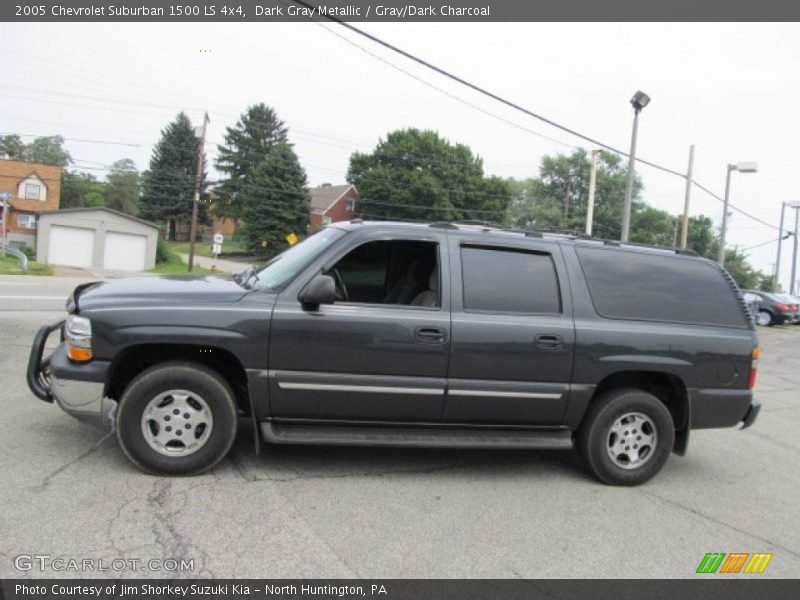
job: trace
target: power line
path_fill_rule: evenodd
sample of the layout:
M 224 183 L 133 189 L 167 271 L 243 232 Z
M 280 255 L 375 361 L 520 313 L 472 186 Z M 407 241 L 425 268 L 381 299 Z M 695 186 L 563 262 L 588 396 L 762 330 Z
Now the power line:
M 88 143 L 112 145 L 117 145 L 133 147 L 147 147 L 150 145 L 116 141 L 87 139 L 65 137 L 58 134 L 51 135 L 49 134 L 35 134 L 10 132 L 6 131 L 4 132 L 0 132 L 0 135 L 15 135 L 21 137 L 39 138 L 44 137 L 61 137 L 62 140 L 83 143 Z
M 433 64 L 411 53 L 406 51 L 330 14 L 324 14 L 325 18 L 342 26 L 363 37 L 439 74 L 498 102 L 590 143 L 624 157 L 628 157 L 628 153 L 568 127 L 522 106 Z M 636 156 L 636 162 L 685 180 L 687 175 L 675 170 L 641 158 Z M 768 223 L 729 203 L 730 208 L 775 230 L 780 230 L 777 226 Z M 692 180 L 693 184 L 703 191 L 719 201 L 724 201 L 720 196 L 712 192 L 706 187 Z M 314 7 L 302 0 L 288 0 L 309 9 Z M 383 62 L 388 62 L 383 59 L 378 58 Z

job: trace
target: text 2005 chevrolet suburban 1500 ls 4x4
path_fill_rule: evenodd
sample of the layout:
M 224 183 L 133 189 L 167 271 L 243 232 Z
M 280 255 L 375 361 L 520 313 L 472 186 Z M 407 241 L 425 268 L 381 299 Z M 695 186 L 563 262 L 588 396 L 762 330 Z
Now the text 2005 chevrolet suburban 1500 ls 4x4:
M 262 266 L 232 277 L 136 278 L 78 286 L 69 300 L 66 319 L 43 326 L 35 338 L 27 371 L 33 393 L 80 419 L 115 428 L 123 452 L 139 467 L 156 473 L 191 474 L 211 468 L 230 451 L 240 415 L 252 418 L 258 443 L 482 448 L 569 449 L 576 445 L 589 470 L 608 484 L 638 484 L 658 473 L 671 452 L 685 453 L 690 429 L 752 425 L 761 406 L 752 396 L 759 353 L 754 323 L 732 278 L 715 263 L 678 251 L 570 236 L 451 224 L 404 224 L 354 221 L 325 228 Z M 63 341 L 51 355 L 43 357 L 46 338 L 59 330 Z

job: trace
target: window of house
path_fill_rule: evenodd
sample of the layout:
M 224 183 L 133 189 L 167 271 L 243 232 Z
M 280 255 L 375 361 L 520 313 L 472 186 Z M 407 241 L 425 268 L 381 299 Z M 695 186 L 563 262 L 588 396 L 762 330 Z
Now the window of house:
M 337 301 L 341 302 L 432 307 L 440 306 L 438 255 L 438 243 L 412 240 L 381 240 L 366 243 L 352 250 L 338 261 L 328 272 L 335 280 Z
M 556 314 L 561 312 L 561 297 L 555 267 L 550 254 L 495 248 L 464 246 L 461 251 L 464 309 L 469 310 L 498 313 Z
M 34 229 L 36 225 L 35 215 L 31 214 L 23 213 L 17 214 L 17 225 L 21 228 Z
M 322 218 L 322 222 L 323 226 L 327 226 L 331 224 L 332 222 L 332 218 L 328 216 L 323 216 Z
M 346 206 L 346 210 L 349 212 L 355 212 L 356 201 L 353 199 L 347 201 Z
M 24 195 L 25 199 L 31 199 L 38 200 L 41 196 L 41 185 L 34 183 L 26 183 L 25 188 Z

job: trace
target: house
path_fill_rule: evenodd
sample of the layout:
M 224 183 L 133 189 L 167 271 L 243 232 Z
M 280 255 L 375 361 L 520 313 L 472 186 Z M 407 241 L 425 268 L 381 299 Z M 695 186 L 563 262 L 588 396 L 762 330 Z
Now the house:
M 334 222 L 351 220 L 358 217 L 356 204 L 359 196 L 356 187 L 350 184 L 336 185 L 326 183 L 310 190 L 311 208 L 309 231 L 314 232 Z
M 0 217 L 5 221 L 6 231 L 6 238 L 9 244 L 18 245 L 27 245 L 33 248 L 36 244 L 36 235 L 37 215 L 42 212 L 58 210 L 60 202 L 61 167 L 3 159 L 0 159 L 0 193 L 4 192 L 10 195 L 6 203 L 8 215 L 0 213 Z

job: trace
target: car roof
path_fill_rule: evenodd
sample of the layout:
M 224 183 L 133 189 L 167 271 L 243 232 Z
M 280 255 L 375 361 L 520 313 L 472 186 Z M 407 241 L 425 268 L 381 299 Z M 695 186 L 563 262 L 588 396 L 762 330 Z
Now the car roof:
M 414 230 L 425 231 L 436 229 L 451 231 L 460 235 L 480 241 L 485 241 L 488 235 L 497 238 L 513 241 L 521 240 L 540 241 L 562 244 L 603 246 L 665 255 L 681 255 L 707 261 L 691 250 L 621 241 L 589 236 L 576 231 L 550 230 L 534 230 L 507 228 L 487 223 L 469 221 L 445 222 L 379 221 L 356 219 L 347 222 L 337 222 L 331 225 L 337 228 L 352 231 L 362 228 L 378 227 L 385 231 L 409 232 Z

